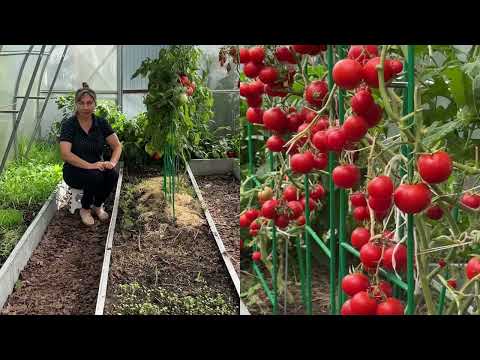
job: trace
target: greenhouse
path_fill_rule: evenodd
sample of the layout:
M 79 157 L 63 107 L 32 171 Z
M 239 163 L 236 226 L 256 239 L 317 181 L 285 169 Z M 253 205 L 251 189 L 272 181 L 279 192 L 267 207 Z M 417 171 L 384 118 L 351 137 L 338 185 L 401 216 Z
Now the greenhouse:
M 241 296 L 251 314 L 414 315 L 480 315 L 480 194 L 479 190 L 480 98 L 480 47 L 475 45 L 256 45 L 239 48 L 239 60 L 241 64 L 240 109 L 242 132 L 241 165 L 242 181 L 240 190 Z
M 220 60 L 233 47 L 224 45 L 0 45 L 0 314 L 131 315 L 230 315 L 249 313 L 240 298 L 240 251 L 238 237 L 240 170 L 238 158 L 240 151 L 238 72 L 232 64 Z

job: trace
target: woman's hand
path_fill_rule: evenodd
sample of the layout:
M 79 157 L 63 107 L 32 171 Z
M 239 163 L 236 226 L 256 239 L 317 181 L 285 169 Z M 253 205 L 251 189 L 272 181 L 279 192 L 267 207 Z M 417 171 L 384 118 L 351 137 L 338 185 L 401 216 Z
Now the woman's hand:
M 99 162 L 92 163 L 90 167 L 91 170 L 97 170 L 104 171 L 106 168 L 106 162 L 99 161 Z
M 105 169 L 111 169 L 115 168 L 116 165 L 117 164 L 111 161 L 106 161 L 108 162 L 104 162 Z

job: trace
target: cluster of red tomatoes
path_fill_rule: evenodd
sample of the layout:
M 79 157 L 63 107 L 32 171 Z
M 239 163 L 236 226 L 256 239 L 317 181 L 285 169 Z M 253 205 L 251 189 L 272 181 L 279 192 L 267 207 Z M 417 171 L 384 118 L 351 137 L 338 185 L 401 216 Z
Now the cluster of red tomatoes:
M 179 75 L 179 82 L 186 88 L 186 92 L 187 96 L 192 96 L 196 89 L 196 85 L 194 81 L 192 82 L 189 80 L 187 76 L 182 74 L 183 75 Z

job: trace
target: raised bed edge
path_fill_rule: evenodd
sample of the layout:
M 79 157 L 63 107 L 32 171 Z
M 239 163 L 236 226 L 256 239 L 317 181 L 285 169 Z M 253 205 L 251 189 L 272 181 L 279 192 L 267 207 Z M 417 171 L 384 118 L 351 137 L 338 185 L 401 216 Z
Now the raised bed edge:
M 225 250 L 225 247 L 221 238 L 216 228 L 214 221 L 202 196 L 199 188 L 192 171 L 188 163 L 185 163 L 187 171 L 197 196 L 200 202 L 205 214 L 206 218 L 221 254 L 223 260 L 231 278 L 236 290 L 239 297 L 240 305 L 240 315 L 249 315 L 248 311 L 246 307 L 243 303 L 240 297 L 240 281 L 238 275 L 235 270 L 232 263 Z
M 233 171 L 234 162 L 232 158 L 225 158 L 221 159 L 191 159 L 188 164 L 193 174 L 199 176 L 217 175 L 221 175 L 234 172 Z
M 111 253 L 113 245 L 113 238 L 115 231 L 116 221 L 118 213 L 119 200 L 120 196 L 121 188 L 123 177 L 123 166 L 119 169 L 119 174 L 115 196 L 114 204 L 111 217 L 105 246 L 105 250 L 99 287 L 96 306 L 95 315 L 103 315 L 105 304 L 108 281 L 110 265 Z
M 41 240 L 48 225 L 58 209 L 56 201 L 56 196 L 59 190 L 58 184 L 54 191 L 46 201 L 33 221 L 29 226 L 3 265 L 0 270 L 0 308 L 3 308 L 8 297 L 12 292 L 21 272 L 27 264 L 34 251 Z

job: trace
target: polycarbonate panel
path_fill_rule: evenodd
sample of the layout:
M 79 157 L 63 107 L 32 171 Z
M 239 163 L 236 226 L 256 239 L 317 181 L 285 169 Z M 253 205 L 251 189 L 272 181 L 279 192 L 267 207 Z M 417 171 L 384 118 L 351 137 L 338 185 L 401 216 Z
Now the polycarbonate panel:
M 124 94 L 123 97 L 123 111 L 127 116 L 127 118 L 132 118 L 136 116 L 138 114 L 146 111 L 146 107 L 143 102 L 145 94 Z
M 9 138 L 12 128 L 11 123 L 12 123 L 10 114 L 1 114 L 0 112 L 0 162 L 4 155 L 4 154 Z M 12 152 L 10 152 L 9 160 L 11 157 Z
M 200 68 L 203 70 L 208 72 L 208 87 L 213 90 L 220 89 L 237 89 L 238 75 L 235 69 L 233 69 L 229 72 L 227 72 L 225 67 L 220 66 L 218 59 L 218 55 L 220 48 L 225 45 L 198 45 L 203 54 L 200 61 Z
M 2 110 L 20 110 L 25 96 L 37 62 L 40 59 L 39 66 L 32 85 L 30 96 L 36 96 L 39 83 L 41 69 L 44 62 L 47 61 L 47 55 L 44 55 L 40 58 L 38 54 L 32 53 L 28 57 L 22 72 L 19 73 L 26 55 L 4 56 L 0 56 L 0 67 L 6 71 L 0 72 L 0 105 Z M 21 117 L 17 133 L 16 139 L 31 136 L 34 126 L 37 111 L 36 100 L 26 100 L 26 105 Z M 0 137 L 0 159 L 2 159 L 12 132 L 14 119 L 14 114 L 1 114 Z M 27 51 L 30 46 L 5 46 L 1 51 Z M 9 159 L 15 154 L 15 141 L 9 151 Z M 42 46 L 35 46 L 33 51 L 39 52 Z M 45 52 L 49 51 L 52 46 L 45 46 Z
M 54 90 L 75 90 L 81 87 L 82 82 L 87 82 L 91 88 L 97 91 L 117 91 L 117 50 L 115 45 L 71 45 L 68 49 L 59 74 L 55 83 Z M 42 81 L 42 90 L 48 90 L 53 78 L 64 49 L 63 45 L 57 46 L 53 52 Z
M 123 64 L 122 63 L 123 87 L 124 90 L 130 90 L 147 89 L 148 80 L 139 76 L 134 79 L 130 78 L 140 66 L 142 62 L 148 58 L 153 59 L 159 58 L 158 57 L 160 49 L 165 47 L 168 45 L 124 45 L 122 50 Z
M 217 92 L 213 91 L 214 105 L 214 109 L 213 107 L 214 114 L 213 118 L 214 122 L 212 130 L 219 127 L 229 126 L 233 132 L 237 131 L 238 124 L 234 121 L 239 117 L 239 92 Z M 223 131 L 217 134 L 222 135 Z

